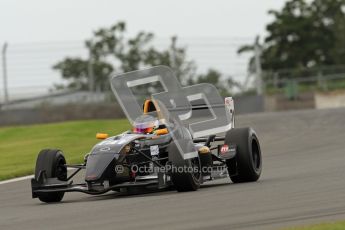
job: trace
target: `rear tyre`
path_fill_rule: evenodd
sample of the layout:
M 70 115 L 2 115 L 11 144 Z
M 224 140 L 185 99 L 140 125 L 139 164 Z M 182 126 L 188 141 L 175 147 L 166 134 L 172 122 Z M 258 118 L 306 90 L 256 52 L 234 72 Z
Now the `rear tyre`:
M 229 145 L 231 144 L 235 144 L 237 153 L 235 158 L 226 161 L 230 178 L 234 183 L 251 182 L 257 181 L 261 175 L 262 167 L 262 159 L 260 146 L 259 141 L 255 132 L 252 128 L 242 128 L 238 129 L 232 129 L 226 133 L 225 143 Z
M 66 165 L 65 167 L 66 162 L 65 158 L 60 150 L 50 149 L 45 149 L 40 152 L 37 158 L 35 172 L 35 178 L 37 181 L 41 171 L 45 171 L 47 178 L 56 178 L 63 181 L 67 181 L 67 170 Z M 55 202 L 60 202 L 64 196 L 64 192 L 49 192 L 47 193 L 41 193 L 37 194 L 40 201 L 48 203 Z
M 199 155 L 195 158 L 184 160 L 181 157 L 178 149 L 174 142 L 170 144 L 168 151 L 169 153 L 169 159 L 171 160 L 173 168 L 171 174 L 171 179 L 173 183 L 175 189 L 179 192 L 196 191 L 200 186 L 201 181 L 201 177 L 202 177 L 200 168 L 201 168 Z

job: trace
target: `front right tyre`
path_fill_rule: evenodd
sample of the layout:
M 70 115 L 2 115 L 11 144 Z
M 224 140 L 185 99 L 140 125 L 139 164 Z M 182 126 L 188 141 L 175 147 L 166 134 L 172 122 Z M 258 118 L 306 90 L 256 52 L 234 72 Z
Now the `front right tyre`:
M 226 161 L 227 166 L 230 178 L 232 182 L 237 183 L 248 182 L 252 182 L 257 181 L 260 177 L 262 169 L 262 159 L 261 150 L 258 138 L 255 132 L 252 128 L 238 128 L 229 130 L 226 134 L 225 141 L 226 145 L 235 144 L 236 146 L 236 156 L 233 158 Z
M 201 165 L 199 156 L 190 159 L 184 160 L 181 155 L 178 148 L 176 142 L 171 142 L 168 148 L 169 158 L 174 168 L 171 173 L 171 179 L 173 183 L 174 187 L 178 192 L 182 192 L 195 191 L 199 189 L 201 182 L 201 176 L 202 178 L 201 169 Z M 182 142 L 184 141 L 180 140 Z

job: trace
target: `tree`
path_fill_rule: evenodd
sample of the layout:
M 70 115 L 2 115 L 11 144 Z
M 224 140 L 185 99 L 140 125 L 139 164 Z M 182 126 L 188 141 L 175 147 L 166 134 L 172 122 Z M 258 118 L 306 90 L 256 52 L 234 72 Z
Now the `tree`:
M 264 41 L 262 48 L 262 65 L 264 70 L 274 71 L 289 68 L 294 69 L 311 68 L 319 66 L 329 65 L 344 64 L 345 56 L 345 0 L 316 0 L 312 1 L 298 0 L 289 0 L 285 5 L 282 10 L 278 11 L 272 10 L 268 12 L 275 18 L 272 23 L 268 24 L 266 28 L 268 33 Z M 244 46 L 239 49 L 239 52 L 249 51 L 250 46 Z
M 141 32 L 132 38 L 126 38 L 125 34 L 126 30 L 126 24 L 122 21 L 108 28 L 102 28 L 94 32 L 92 37 L 84 43 L 89 52 L 92 59 L 90 60 L 79 58 L 72 58 L 68 57 L 54 65 L 53 69 L 59 71 L 63 78 L 70 81 L 68 87 L 78 87 L 82 89 L 87 89 L 88 85 L 89 68 L 91 63 L 95 80 L 96 89 L 105 90 L 109 89 L 109 77 L 112 72 L 119 73 L 127 72 L 139 69 L 145 67 L 160 65 L 166 65 L 172 67 L 179 80 L 184 82 L 193 76 L 195 68 L 194 62 L 187 60 L 186 48 L 177 47 L 177 38 L 173 37 L 171 41 L 171 46 L 165 50 L 159 51 L 152 46 L 152 41 L 155 36 L 151 33 Z
M 67 58 L 53 66 L 53 69 L 60 71 L 63 78 L 71 81 L 67 86 L 67 88 L 75 88 L 84 90 L 88 89 L 88 76 L 89 60 L 84 60 L 80 58 Z M 113 66 L 109 63 L 97 60 L 91 63 L 95 78 L 95 84 L 98 89 L 103 91 L 109 89 L 109 84 L 105 84 L 109 78 L 110 75 L 113 71 Z
M 234 88 L 236 87 L 240 88 L 240 84 L 234 80 L 230 77 L 223 77 L 221 73 L 218 71 L 214 69 L 210 69 L 205 73 L 207 74 L 201 74 L 196 77 L 196 80 L 191 79 L 190 78 L 188 83 L 191 85 L 193 84 L 204 83 L 210 83 L 214 85 L 218 90 L 222 96 L 228 96 L 232 93 Z
M 148 51 L 144 61 L 147 65 L 151 66 L 164 65 L 171 67 L 175 73 L 175 74 L 179 81 L 183 84 L 187 84 L 188 80 L 193 78 L 195 76 L 196 66 L 194 62 L 187 59 L 186 48 L 177 47 L 177 37 L 175 36 L 171 38 L 171 44 L 169 49 L 160 52 L 152 48 Z
M 256 45 L 259 46 L 260 51 L 261 49 L 262 51 L 263 47 L 260 43 L 260 38 L 261 37 L 257 36 L 254 43 L 249 45 L 244 45 L 240 47 L 237 51 L 238 54 L 240 54 L 248 52 L 255 52 L 255 47 Z M 255 57 L 256 56 L 254 56 L 249 59 L 248 67 L 247 69 L 250 74 L 252 74 L 256 72 Z

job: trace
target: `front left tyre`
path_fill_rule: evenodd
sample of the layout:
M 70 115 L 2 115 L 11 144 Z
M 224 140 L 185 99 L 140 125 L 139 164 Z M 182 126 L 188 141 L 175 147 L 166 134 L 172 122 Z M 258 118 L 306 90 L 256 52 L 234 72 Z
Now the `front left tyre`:
M 57 178 L 58 180 L 65 181 L 67 180 L 67 174 L 66 161 L 62 151 L 54 149 L 43 149 L 38 155 L 36 162 L 35 174 L 35 178 L 37 181 L 43 172 L 47 178 Z M 56 202 L 60 202 L 64 196 L 64 192 L 48 192 L 46 193 L 38 193 L 37 195 L 40 201 L 48 203 Z

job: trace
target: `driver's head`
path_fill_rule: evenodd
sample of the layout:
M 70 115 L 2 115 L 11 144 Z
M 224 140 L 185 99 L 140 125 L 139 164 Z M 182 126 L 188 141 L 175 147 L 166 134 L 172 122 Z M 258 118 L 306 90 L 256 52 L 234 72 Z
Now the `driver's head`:
M 154 118 L 153 116 L 147 115 L 142 115 L 135 120 L 133 126 L 133 132 L 135 133 L 142 134 L 146 134 L 151 133 L 159 126 L 159 122 L 158 119 Z

